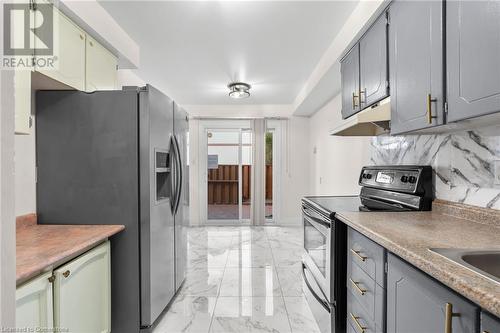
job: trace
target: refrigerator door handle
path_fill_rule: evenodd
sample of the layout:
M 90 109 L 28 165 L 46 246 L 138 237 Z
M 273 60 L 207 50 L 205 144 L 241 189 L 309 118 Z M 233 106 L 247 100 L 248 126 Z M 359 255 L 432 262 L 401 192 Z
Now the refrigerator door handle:
M 178 141 L 176 136 L 174 134 L 174 139 L 176 151 L 176 160 L 177 164 L 176 173 L 177 173 L 176 178 L 177 183 L 176 190 L 176 198 L 174 214 L 176 214 L 178 210 L 181 199 L 182 187 L 183 180 L 182 165 L 181 155 Z
M 173 134 L 170 138 L 170 155 L 171 163 L 170 196 L 170 204 L 172 215 L 174 215 L 175 204 L 177 195 L 176 189 L 177 189 L 176 173 L 177 165 L 177 161 L 175 145 L 174 137 Z

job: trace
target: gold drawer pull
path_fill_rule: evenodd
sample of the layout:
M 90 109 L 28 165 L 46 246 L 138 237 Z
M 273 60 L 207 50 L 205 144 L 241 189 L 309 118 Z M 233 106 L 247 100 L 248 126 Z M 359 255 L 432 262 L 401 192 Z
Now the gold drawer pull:
M 365 289 L 363 289 L 359 287 L 359 282 L 356 282 L 351 279 L 353 278 L 349 278 L 349 279 L 351 283 L 354 287 L 361 295 L 366 295 L 364 294 L 368 291 Z
M 367 257 L 361 255 L 360 252 L 362 251 L 357 251 L 353 249 L 350 249 L 351 252 L 359 259 L 364 262 L 366 261 Z
M 460 314 L 458 313 L 453 313 L 453 305 L 450 303 L 446 303 L 445 308 L 445 333 L 452 333 L 452 318 L 455 317 L 460 317 Z
M 363 326 L 362 326 L 359 321 L 360 317 L 356 316 L 354 316 L 351 312 L 350 314 L 351 318 L 354 322 L 359 330 L 360 333 L 365 333 L 365 330 L 368 328 Z
M 83 38 L 85 37 L 81 34 L 79 35 L 81 40 L 85 39 Z
M 63 275 L 66 279 L 70 274 L 70 271 L 68 270 L 64 272 L 63 271 Z

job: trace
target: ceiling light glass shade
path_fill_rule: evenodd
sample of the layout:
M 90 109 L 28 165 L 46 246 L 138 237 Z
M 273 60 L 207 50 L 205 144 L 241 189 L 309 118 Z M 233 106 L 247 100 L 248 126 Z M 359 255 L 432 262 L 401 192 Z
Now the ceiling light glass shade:
M 251 87 L 249 84 L 240 82 L 229 83 L 228 87 L 230 90 L 229 95 L 231 98 L 240 99 L 249 97 L 250 95 L 249 91 Z
M 229 96 L 233 98 L 238 99 L 246 98 L 250 96 L 250 93 L 247 91 L 239 91 L 235 90 L 237 91 L 231 91 L 229 94 Z

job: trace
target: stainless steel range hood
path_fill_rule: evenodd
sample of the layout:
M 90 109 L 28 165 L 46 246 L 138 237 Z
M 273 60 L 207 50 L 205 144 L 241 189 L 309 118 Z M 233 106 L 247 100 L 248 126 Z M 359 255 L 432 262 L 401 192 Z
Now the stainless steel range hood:
M 330 131 L 330 135 L 341 136 L 374 136 L 389 133 L 390 127 L 391 112 L 390 109 L 390 97 L 387 98 L 356 114 L 346 119 L 338 126 Z

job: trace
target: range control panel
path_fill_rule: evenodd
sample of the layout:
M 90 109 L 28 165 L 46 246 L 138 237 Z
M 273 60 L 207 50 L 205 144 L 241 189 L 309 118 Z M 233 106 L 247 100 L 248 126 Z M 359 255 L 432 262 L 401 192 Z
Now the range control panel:
M 399 167 L 364 167 L 361 172 L 359 181 L 359 185 L 376 188 L 387 189 L 404 192 L 415 193 L 418 187 L 419 180 L 421 175 L 421 171 L 418 167 L 416 168 L 409 167 L 405 168 L 397 166 Z

